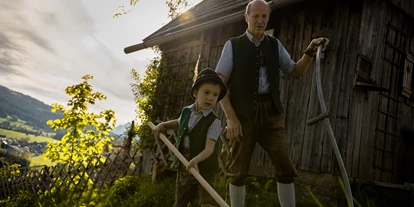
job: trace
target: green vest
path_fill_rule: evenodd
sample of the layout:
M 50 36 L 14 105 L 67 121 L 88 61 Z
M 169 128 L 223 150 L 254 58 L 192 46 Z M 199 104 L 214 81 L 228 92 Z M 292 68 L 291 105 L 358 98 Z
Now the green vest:
M 208 115 L 200 120 L 188 134 L 188 123 L 190 118 L 191 112 L 191 108 L 183 108 L 179 125 L 178 133 L 178 137 L 174 146 L 178 149 L 180 149 L 181 141 L 184 136 L 187 135 L 189 136 L 190 146 L 190 160 L 196 156 L 204 150 L 207 137 L 208 129 L 213 122 L 217 117 L 213 111 Z M 218 139 L 217 141 L 214 150 L 213 154 L 208 158 L 202 162 L 198 164 L 199 169 L 200 173 L 203 177 L 207 176 L 211 176 L 217 173 L 219 169 L 218 162 Z M 174 166 L 177 160 L 177 159 L 174 155 L 174 160 L 172 166 Z
M 260 59 L 260 49 L 265 57 L 265 62 L 267 70 L 267 75 L 270 86 L 270 92 L 272 96 L 273 103 L 276 113 L 280 114 L 284 110 L 280 100 L 279 79 L 279 62 L 278 43 L 276 38 L 266 35 L 258 47 L 255 46 L 248 38 L 246 34 L 244 34 L 238 37 L 231 38 L 233 53 L 233 65 L 234 65 L 229 82 L 229 96 L 234 110 L 239 118 L 244 119 L 249 119 L 253 117 L 255 113 L 258 94 L 259 79 Z

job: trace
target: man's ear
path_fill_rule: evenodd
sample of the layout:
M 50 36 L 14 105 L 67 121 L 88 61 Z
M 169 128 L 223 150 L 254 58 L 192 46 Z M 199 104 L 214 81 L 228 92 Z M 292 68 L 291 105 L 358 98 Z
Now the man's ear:
M 248 22 L 248 18 L 247 14 L 244 14 L 245 20 L 247 24 Z
M 197 95 L 198 89 L 194 89 L 193 91 L 193 95 L 196 99 Z

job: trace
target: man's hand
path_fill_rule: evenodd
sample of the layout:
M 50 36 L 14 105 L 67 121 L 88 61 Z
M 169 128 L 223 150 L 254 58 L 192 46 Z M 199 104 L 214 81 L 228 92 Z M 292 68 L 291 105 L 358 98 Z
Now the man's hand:
M 232 119 L 228 119 L 227 121 L 226 134 L 226 138 L 230 139 L 230 145 L 236 141 L 240 141 L 240 137 L 243 136 L 241 123 L 240 122 L 238 118 L 234 118 Z
M 195 157 L 189 161 L 188 165 L 186 170 L 189 171 L 191 167 L 194 167 L 199 173 L 198 162 L 199 162 L 197 158 L 198 157 Z
M 326 48 L 329 43 L 329 39 L 328 39 L 324 37 L 319 37 L 321 38 L 313 39 L 307 48 L 304 53 L 312 57 L 315 57 L 317 50 L 318 46 L 322 44 L 322 52 L 325 51 Z

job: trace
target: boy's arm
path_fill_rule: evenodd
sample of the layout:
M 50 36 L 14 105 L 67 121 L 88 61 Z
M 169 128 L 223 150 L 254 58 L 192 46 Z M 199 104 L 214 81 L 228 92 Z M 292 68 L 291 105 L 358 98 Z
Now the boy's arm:
M 165 121 L 167 122 L 162 122 L 156 126 L 155 127 L 152 131 L 155 136 L 158 136 L 160 132 L 161 133 L 168 129 L 177 130 L 179 126 L 178 119 L 173 119 L 175 120 Z
M 216 140 L 209 138 L 207 138 L 206 141 L 205 145 L 205 149 L 199 154 L 191 160 L 190 161 L 188 165 L 187 170 L 188 170 L 192 167 L 193 167 L 198 171 L 199 171 L 198 167 L 198 163 L 202 162 L 208 158 L 213 154 L 216 141 Z

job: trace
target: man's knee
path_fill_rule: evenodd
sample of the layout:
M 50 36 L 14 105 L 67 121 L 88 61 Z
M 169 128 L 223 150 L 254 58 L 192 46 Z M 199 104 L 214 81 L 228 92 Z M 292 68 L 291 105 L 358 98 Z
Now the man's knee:
M 245 182 L 246 176 L 240 175 L 239 176 L 229 177 L 228 180 L 230 184 L 237 186 L 244 186 L 245 184 Z
M 295 177 L 291 177 L 291 176 L 288 177 L 282 176 L 278 177 L 277 178 L 277 182 L 285 184 L 289 184 L 294 182 L 295 181 Z

